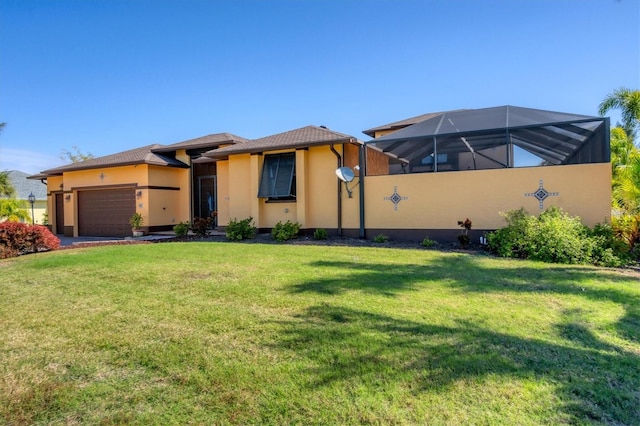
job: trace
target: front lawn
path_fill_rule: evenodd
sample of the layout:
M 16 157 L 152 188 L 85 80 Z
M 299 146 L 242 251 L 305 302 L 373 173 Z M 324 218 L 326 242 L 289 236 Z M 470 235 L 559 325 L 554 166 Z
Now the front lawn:
M 508 260 L 468 254 L 405 249 L 218 243 L 205 242 L 96 247 L 38 254 L 0 261 L 0 423 L 13 424 L 487 424 L 640 424 L 640 286 L 637 275 L 619 271 Z

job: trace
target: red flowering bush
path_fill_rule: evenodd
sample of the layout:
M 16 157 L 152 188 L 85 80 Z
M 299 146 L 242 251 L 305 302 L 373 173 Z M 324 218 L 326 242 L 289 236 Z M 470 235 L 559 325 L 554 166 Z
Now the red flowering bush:
M 37 225 L 28 225 L 23 223 L 13 222 L 4 222 L 0 224 L 0 259 L 14 257 L 30 253 L 53 250 L 59 248 L 60 244 L 60 240 L 49 231 L 45 226 Z

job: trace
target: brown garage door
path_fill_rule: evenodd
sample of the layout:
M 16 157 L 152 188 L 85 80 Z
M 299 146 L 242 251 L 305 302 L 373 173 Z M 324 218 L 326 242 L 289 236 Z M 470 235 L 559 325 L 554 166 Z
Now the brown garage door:
M 127 189 L 95 190 L 78 192 L 78 231 L 80 236 L 104 236 L 123 237 L 131 235 L 131 227 L 129 224 L 129 218 L 136 212 L 134 188 Z

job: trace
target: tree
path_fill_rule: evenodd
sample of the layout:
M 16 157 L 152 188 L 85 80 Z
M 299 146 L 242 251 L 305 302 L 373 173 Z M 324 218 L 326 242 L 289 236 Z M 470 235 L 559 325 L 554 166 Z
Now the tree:
M 609 111 L 613 109 L 619 109 L 621 112 L 622 122 L 622 126 L 630 140 L 634 140 L 636 131 L 640 125 L 640 90 L 633 90 L 626 88 L 619 88 L 606 96 L 600 104 L 598 111 L 600 115 L 604 115 Z
M 627 165 L 632 156 L 637 150 L 625 131 L 622 127 L 613 127 L 610 132 L 610 146 L 612 170 L 614 178 L 619 168 Z
M 75 145 L 71 147 L 74 152 L 64 149 L 61 152 L 60 158 L 64 161 L 71 163 L 75 163 L 84 161 L 95 158 L 95 157 L 92 153 L 88 152 L 86 154 L 80 151 L 80 149 Z
M 10 180 L 8 171 L 0 172 L 0 197 L 11 197 L 15 195 L 15 189 L 13 185 Z
M 7 199 L 0 199 L 0 221 L 7 220 L 11 222 L 26 221 L 30 221 L 31 218 L 27 209 L 26 202 L 15 198 L 9 198 Z

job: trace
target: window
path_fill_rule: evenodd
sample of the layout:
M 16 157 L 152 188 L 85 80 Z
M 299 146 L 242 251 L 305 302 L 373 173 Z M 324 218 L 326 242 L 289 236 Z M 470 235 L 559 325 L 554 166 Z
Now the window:
M 448 154 L 446 153 L 439 153 L 437 156 L 437 160 L 438 164 L 447 163 L 448 161 Z M 433 164 L 434 155 L 433 153 L 426 157 L 421 160 L 421 164 L 425 165 L 429 164 Z
M 286 154 L 265 155 L 258 196 L 261 198 L 267 198 L 271 200 L 295 200 L 296 191 L 295 184 L 295 153 L 284 153 Z

